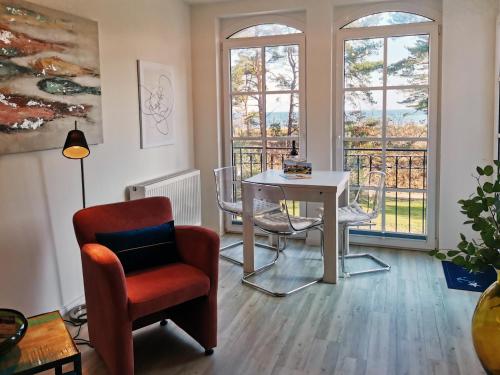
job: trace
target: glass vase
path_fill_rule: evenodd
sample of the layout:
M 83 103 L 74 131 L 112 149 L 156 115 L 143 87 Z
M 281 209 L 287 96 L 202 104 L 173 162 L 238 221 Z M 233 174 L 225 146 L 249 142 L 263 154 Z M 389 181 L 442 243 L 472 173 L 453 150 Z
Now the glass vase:
M 483 366 L 488 374 L 496 374 L 500 375 L 500 270 L 497 270 L 497 280 L 487 289 L 483 293 L 480 297 L 472 319 L 472 334 L 474 346 L 477 354 Z

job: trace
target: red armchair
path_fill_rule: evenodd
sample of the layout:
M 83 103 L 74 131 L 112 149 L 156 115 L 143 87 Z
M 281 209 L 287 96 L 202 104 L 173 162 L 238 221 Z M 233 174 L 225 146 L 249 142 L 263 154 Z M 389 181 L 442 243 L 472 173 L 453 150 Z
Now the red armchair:
M 157 267 L 125 275 L 117 256 L 109 249 L 96 243 L 95 233 L 123 231 L 162 224 L 173 219 L 170 201 L 166 198 L 157 197 L 93 207 L 81 210 L 74 215 L 73 222 L 77 239 L 81 249 L 82 264 L 90 341 L 104 361 L 112 375 L 133 375 L 134 368 L 132 330 L 166 319 L 171 319 L 204 347 L 206 354 L 212 354 L 217 342 L 217 298 L 219 237 L 211 230 L 193 226 L 176 226 L 176 240 L 181 262 Z

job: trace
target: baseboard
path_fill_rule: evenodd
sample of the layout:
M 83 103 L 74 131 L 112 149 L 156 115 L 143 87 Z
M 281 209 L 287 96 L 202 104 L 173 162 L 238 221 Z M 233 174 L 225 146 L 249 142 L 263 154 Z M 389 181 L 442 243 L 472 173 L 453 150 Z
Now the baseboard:
M 84 294 L 82 294 L 74 299 L 70 302 L 61 307 L 60 311 L 62 316 L 66 314 L 74 307 L 85 303 L 85 298 Z

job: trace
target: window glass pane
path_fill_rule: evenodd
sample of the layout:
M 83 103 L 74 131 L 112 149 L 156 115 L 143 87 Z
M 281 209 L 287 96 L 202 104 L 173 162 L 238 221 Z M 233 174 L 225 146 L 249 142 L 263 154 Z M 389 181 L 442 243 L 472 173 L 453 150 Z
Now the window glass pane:
M 344 104 L 344 135 L 349 138 L 360 137 L 382 137 L 383 98 L 381 89 L 376 91 L 350 91 L 345 93 Z
M 387 143 L 387 149 L 395 149 L 400 150 L 398 149 L 407 150 L 426 150 L 427 148 L 427 141 L 425 140 L 420 140 L 416 141 L 412 140 L 389 140 Z
M 376 194 L 376 192 L 372 190 L 362 190 L 358 197 L 358 202 L 359 204 L 365 212 L 369 212 L 373 210 L 374 202 L 374 197 Z M 363 231 L 369 230 L 374 231 L 382 231 L 382 216 L 380 213 L 375 220 L 370 221 L 374 225 L 367 226 L 353 227 Z M 356 187 L 353 191 L 355 195 L 358 192 Z M 380 202 L 380 209 L 382 206 L 382 202 Z M 355 196 L 354 195 L 353 200 Z
M 244 95 L 235 95 L 232 99 L 232 129 L 233 137 L 250 137 L 261 136 L 261 120 L 260 112 L 261 114 L 260 96 Z
M 230 36 L 230 38 L 240 38 L 257 37 L 278 35 L 282 35 L 302 33 L 302 31 L 292 27 L 286 25 L 280 24 L 260 24 L 243 29 Z
M 386 232 L 399 232 L 417 234 L 426 234 L 426 225 L 425 221 L 426 215 L 426 192 L 415 192 L 387 191 L 385 199 L 385 208 Z
M 288 158 L 292 147 L 292 139 L 282 140 L 275 140 L 267 139 L 267 169 L 272 169 L 279 170 L 283 169 L 283 160 Z M 299 151 L 300 145 L 299 138 L 295 138 L 296 147 Z
M 289 93 L 291 94 L 268 94 L 266 97 L 266 134 L 271 137 L 284 136 L 299 136 L 299 98 L 298 94 Z
M 429 63 L 429 35 L 415 35 L 411 36 L 394 37 L 388 38 L 388 52 L 387 83 L 389 86 L 402 85 L 428 85 Z
M 387 90 L 387 137 L 427 137 L 428 119 L 428 94 L 427 89 L 406 89 L 402 90 Z
M 356 28 L 363 27 L 384 26 L 402 24 L 418 23 L 425 22 L 430 22 L 434 20 L 416 14 L 403 12 L 382 12 L 362 17 L 344 26 L 343 28 Z
M 286 46 L 265 47 L 266 69 L 266 90 L 299 90 L 299 45 L 288 45 Z
M 349 40 L 345 41 L 344 50 L 344 75 L 345 87 L 349 88 L 354 87 L 377 87 L 383 85 L 383 58 L 384 38 L 371 39 Z
M 360 141 L 347 141 L 344 145 L 344 170 L 350 171 L 350 185 L 354 186 L 361 186 L 367 177 L 369 172 L 375 170 L 382 170 L 383 166 L 382 149 L 382 142 Z
M 387 150 L 386 157 L 386 172 L 387 176 L 386 181 L 386 187 L 391 188 L 416 189 L 426 189 L 427 161 L 427 149 L 400 149 L 392 148 Z
M 232 143 L 232 156 L 233 166 L 236 166 L 239 170 L 243 180 L 261 172 L 262 172 L 263 163 L 262 148 L 262 142 L 259 140 L 234 140 Z
M 231 49 L 230 51 L 231 67 L 230 65 L 231 73 L 231 92 L 253 92 L 260 91 L 262 87 L 262 67 L 261 48 L 242 48 L 240 49 Z

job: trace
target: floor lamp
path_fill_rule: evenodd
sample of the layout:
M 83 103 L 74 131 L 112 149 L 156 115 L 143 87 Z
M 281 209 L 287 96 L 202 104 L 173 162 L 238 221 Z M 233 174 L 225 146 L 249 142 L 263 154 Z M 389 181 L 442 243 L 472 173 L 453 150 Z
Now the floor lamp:
M 84 133 L 80 130 L 77 129 L 77 123 L 75 120 L 75 129 L 68 132 L 62 152 L 63 156 L 70 159 L 80 159 L 81 174 L 82 194 L 83 208 L 86 208 L 85 191 L 84 168 L 83 159 L 85 158 L 91 153 L 87 143 Z M 82 304 L 74 307 L 69 312 L 70 319 L 76 324 L 82 324 L 86 322 L 86 305 Z

